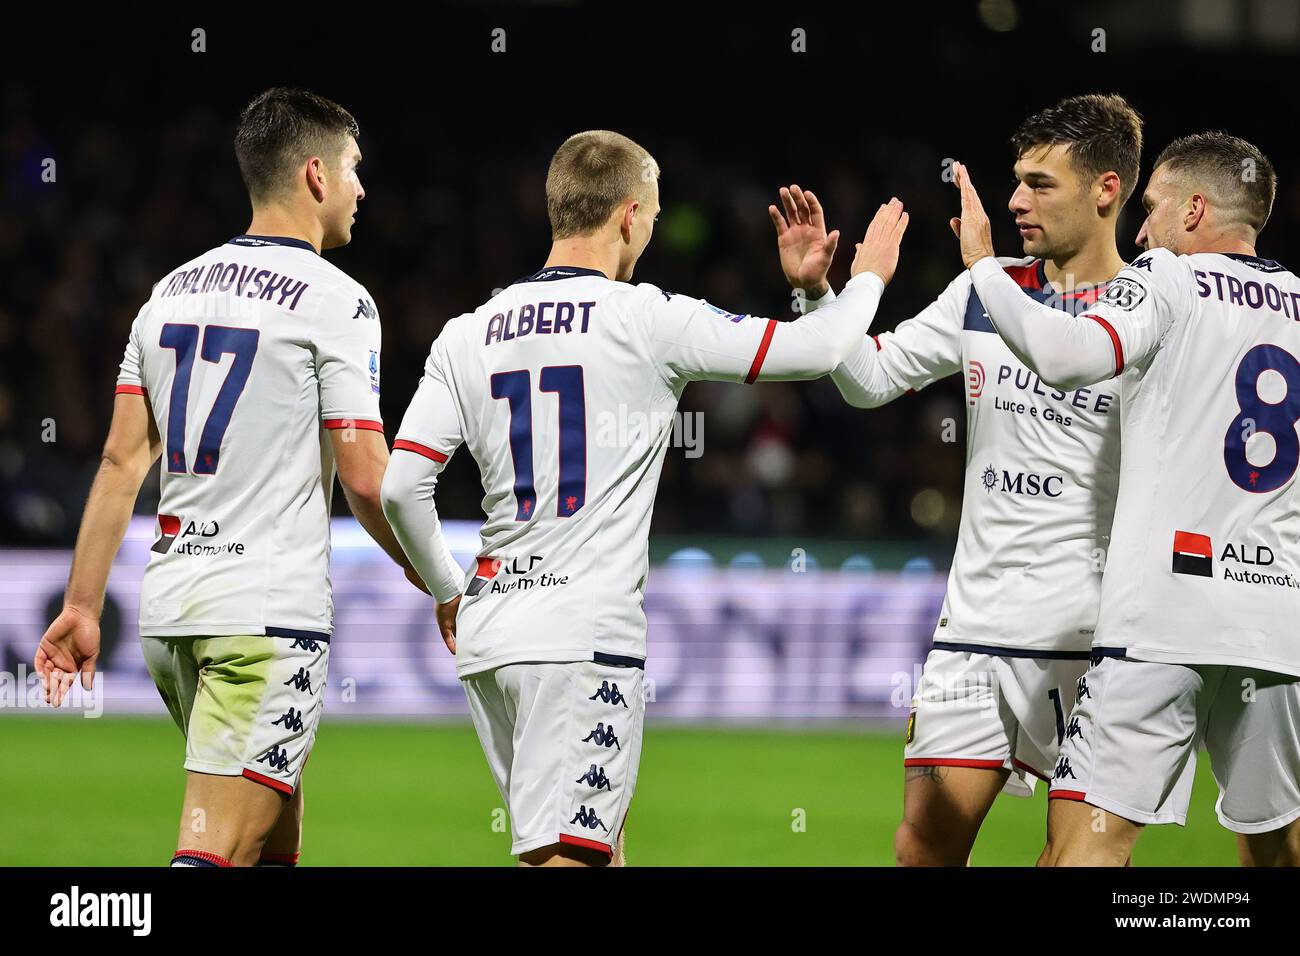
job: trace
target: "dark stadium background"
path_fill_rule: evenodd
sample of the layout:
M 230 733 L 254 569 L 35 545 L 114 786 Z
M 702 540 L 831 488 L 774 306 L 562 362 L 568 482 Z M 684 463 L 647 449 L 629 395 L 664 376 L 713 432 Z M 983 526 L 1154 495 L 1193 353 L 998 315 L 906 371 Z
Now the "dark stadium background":
M 1008 136 L 1023 117 L 1069 93 L 1117 90 L 1131 99 L 1147 120 L 1144 177 L 1155 154 L 1173 136 L 1213 126 L 1254 139 L 1276 162 L 1282 187 L 1260 251 L 1287 264 L 1299 259 L 1300 188 L 1291 151 L 1297 103 L 1295 3 L 1010 4 L 966 3 L 828 8 L 804 4 L 723 13 L 696 6 L 561 3 L 380 9 L 354 5 L 308 20 L 258 8 L 123 19 L 72 19 L 9 33 L 5 42 L 0 236 L 0 544 L 71 545 L 110 415 L 112 384 L 132 318 L 154 281 L 181 262 L 245 229 L 249 213 L 230 145 L 235 117 L 246 100 L 270 84 L 300 84 L 342 101 L 361 122 L 365 189 L 352 244 L 329 257 L 370 288 L 385 323 L 383 416 L 396 426 L 442 323 L 540 265 L 549 246 L 543 187 L 549 154 L 566 135 L 591 126 L 619 129 L 642 142 L 661 161 L 663 216 L 635 278 L 705 298 L 728 309 L 793 318 L 765 208 L 781 184 L 796 181 L 817 191 L 843 236 L 833 276 L 840 286 L 874 205 L 896 193 L 913 213 L 900 269 L 876 323 L 883 330 L 925 306 L 961 268 L 946 219 L 955 211 L 955 190 L 939 176 L 947 156 L 969 162 L 994 220 L 1001 253 L 1020 254 L 1005 206 L 1013 184 Z M 941 565 L 947 562 L 959 514 L 964 434 L 961 381 L 955 377 L 877 411 L 848 408 L 828 380 L 812 384 L 692 385 L 681 407 L 704 412 L 704 456 L 668 455 L 654 519 L 656 533 L 915 541 Z M 469 461 L 455 463 L 440 486 L 440 509 L 448 517 L 477 518 L 481 488 Z M 1125 254 L 1141 220 L 1135 198 L 1120 223 Z M 926 488 L 940 492 L 943 505 L 913 514 L 913 499 Z M 191 53 L 191 28 L 207 30 L 207 53 Z M 791 29 L 806 29 L 808 53 L 791 53 Z M 491 29 L 506 29 L 506 53 L 491 53 Z M 1223 20 L 1198 23 L 1194 11 L 1222 6 Z M 40 162 L 57 160 L 57 183 L 42 183 Z M 957 442 L 943 443 L 941 421 L 957 420 Z M 44 419 L 57 421 L 57 442 L 41 442 Z M 156 479 L 141 498 L 140 513 L 152 513 Z M 1097 27 L 1105 30 L 1106 53 L 1091 52 Z M 1010 9 L 1015 29 L 993 30 Z
M 179 735 L 159 710 L 121 605 L 110 600 L 104 622 L 106 657 L 116 642 L 117 689 L 138 685 L 154 715 L 87 720 L 9 707 L 4 679 L 23 681 L 48 603 L 51 615 L 111 413 L 113 384 L 131 322 L 154 282 L 181 263 L 245 230 L 250 214 L 231 148 L 238 110 L 268 85 L 302 85 L 342 102 L 360 120 L 365 191 L 350 246 L 327 255 L 370 289 L 384 319 L 383 412 L 391 438 L 442 323 L 542 265 L 550 241 L 542 189 L 549 155 L 569 133 L 599 126 L 635 137 L 661 161 L 663 215 L 635 277 L 736 310 L 793 319 L 765 207 L 792 180 L 817 191 L 843 236 L 832 279 L 840 287 L 871 211 L 892 194 L 908 204 L 912 225 L 874 330 L 888 329 L 927 305 L 962 267 L 949 226 L 957 191 L 940 177 L 945 158 L 968 163 L 990 212 L 1000 253 L 1021 253 L 1005 204 L 1014 185 L 1009 135 L 1026 116 L 1071 93 L 1122 92 L 1146 118 L 1144 181 L 1156 153 L 1174 136 L 1218 127 L 1253 140 L 1275 161 L 1281 189 L 1259 252 L 1294 269 L 1300 257 L 1300 178 L 1295 167 L 1300 0 L 1166 0 L 1080 4 L 969 0 L 954 3 L 745 5 L 580 3 L 298 6 L 6 11 L 0 44 L 0 556 L 0 746 L 0 865 L 162 864 L 170 855 L 181 784 Z M 957 376 L 873 412 L 848 408 L 830 383 L 690 386 L 681 408 L 703 413 L 703 457 L 669 452 L 653 518 L 652 558 L 695 544 L 722 558 L 749 548 L 778 568 L 801 546 L 831 567 L 857 551 L 887 570 L 923 554 L 941 574 L 862 577 L 863 620 L 896 591 L 931 594 L 896 620 L 887 607 L 866 631 L 829 635 L 850 660 L 827 656 L 817 607 L 771 605 L 761 633 L 749 635 L 743 614 L 716 629 L 651 626 L 651 648 L 721 654 L 749 640 L 728 674 L 776 674 L 778 709 L 753 708 L 751 725 L 666 721 L 661 701 L 648 732 L 628 851 L 632 864 L 889 864 L 900 802 L 900 725 L 908 694 L 871 723 L 860 699 L 827 700 L 820 679 L 841 668 L 835 693 L 856 688 L 849 663 L 904 688 L 923 657 L 959 520 L 965 442 L 963 384 Z M 312 764 L 308 864 L 508 863 L 508 836 L 486 825 L 498 798 L 468 726 L 363 719 L 333 698 Z M 1233 839 L 1213 822 L 1213 783 L 1203 760 L 1189 828 L 1151 828 L 1136 863 L 1232 864 Z M 998 802 L 974 851 L 978 863 L 1032 864 L 1042 843 L 1044 799 Z M 361 603 L 338 646 L 341 677 L 376 647 L 439 655 L 426 606 L 405 595 L 428 639 L 398 647 L 393 616 Z M 441 515 L 477 520 L 481 491 L 472 461 L 461 455 L 438 484 Z M 766 728 L 774 716 L 816 717 L 819 706 L 842 716 L 829 727 Z M 1121 253 L 1133 252 L 1141 207 L 1132 199 L 1120 225 Z M 670 568 L 650 575 L 654 600 L 672 599 Z M 157 478 L 147 483 L 136 512 L 155 513 Z M 891 626 L 908 635 L 872 664 Z M 791 52 L 793 29 L 806 30 L 807 53 Z M 191 52 L 193 28 L 206 30 L 206 53 Z M 493 28 L 506 30 L 506 53 L 491 52 Z M 44 159 L 57 161 L 57 182 L 41 182 Z M 791 813 L 807 811 L 807 832 L 791 828 Z M 41 440 L 51 418 L 58 441 Z M 810 582 L 784 578 L 792 594 Z

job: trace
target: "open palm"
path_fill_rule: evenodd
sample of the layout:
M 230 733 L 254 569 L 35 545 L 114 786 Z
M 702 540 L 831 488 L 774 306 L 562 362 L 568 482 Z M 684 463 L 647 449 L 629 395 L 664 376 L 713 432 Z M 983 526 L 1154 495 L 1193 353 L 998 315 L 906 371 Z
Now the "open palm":
M 822 296 L 829 287 L 826 279 L 840 236 L 838 229 L 827 234 L 823 209 L 813 192 L 803 190 L 796 184 L 781 188 L 780 192 L 784 213 L 775 205 L 769 205 L 769 214 L 776 230 L 779 256 L 783 272 L 791 287 L 803 289 L 814 298 Z

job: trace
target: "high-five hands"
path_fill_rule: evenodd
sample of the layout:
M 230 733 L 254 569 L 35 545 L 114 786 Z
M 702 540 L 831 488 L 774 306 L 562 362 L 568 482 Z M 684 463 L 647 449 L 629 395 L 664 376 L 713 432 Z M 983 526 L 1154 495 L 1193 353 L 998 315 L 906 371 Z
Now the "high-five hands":
M 961 216 L 950 219 L 950 226 L 960 242 L 961 253 L 964 265 L 969 268 L 983 258 L 994 255 L 990 222 L 964 164 L 954 163 L 954 183 L 960 189 L 961 203 Z
M 856 253 L 850 272 L 854 277 L 868 270 L 881 278 L 886 286 L 890 282 L 898 264 L 900 243 L 908 224 L 909 218 L 900 200 L 892 197 L 889 202 L 880 206 L 865 234 L 862 242 L 856 244 Z
M 783 272 L 792 288 L 804 290 L 810 298 L 821 298 L 829 289 L 827 276 L 840 236 L 839 229 L 827 234 L 822 206 L 812 192 L 803 190 L 796 184 L 779 189 L 785 215 L 774 205 L 769 205 L 768 210 L 776 231 L 779 255 Z

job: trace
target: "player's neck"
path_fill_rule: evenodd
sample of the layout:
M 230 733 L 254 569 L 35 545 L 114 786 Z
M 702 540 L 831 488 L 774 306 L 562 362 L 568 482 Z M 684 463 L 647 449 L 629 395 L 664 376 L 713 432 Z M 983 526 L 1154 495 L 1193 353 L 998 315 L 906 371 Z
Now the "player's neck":
M 554 241 L 544 267 L 571 266 L 599 271 L 609 278 L 614 278 L 618 270 L 618 247 L 600 242 L 593 237 L 576 237 Z
M 1074 287 L 1096 285 L 1108 282 L 1116 276 L 1126 263 L 1117 250 L 1113 234 L 1104 240 L 1085 245 L 1074 254 L 1068 257 L 1045 260 L 1044 269 L 1047 280 L 1059 291 L 1071 291 Z
M 1182 254 L 1210 253 L 1235 254 L 1257 257 L 1255 245 L 1250 241 L 1225 235 L 1218 235 L 1207 241 L 1197 241 L 1194 237 L 1188 246 L 1183 250 Z
M 277 236 L 302 240 L 310 244 L 320 254 L 323 240 L 323 228 L 319 220 L 312 216 L 295 215 L 292 211 L 280 206 L 268 206 L 254 209 L 253 217 L 246 233 L 253 236 Z

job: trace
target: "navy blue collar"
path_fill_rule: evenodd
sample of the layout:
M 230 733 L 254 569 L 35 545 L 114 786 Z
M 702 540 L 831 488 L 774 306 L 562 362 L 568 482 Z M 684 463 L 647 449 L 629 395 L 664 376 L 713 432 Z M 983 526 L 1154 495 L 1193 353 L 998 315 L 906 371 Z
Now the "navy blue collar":
M 530 276 L 521 279 L 516 283 L 552 281 L 580 276 L 598 276 L 602 278 L 609 278 L 602 271 L 574 266 L 554 266 L 544 268 Z
M 1287 271 L 1281 264 L 1274 260 L 1238 253 L 1221 253 L 1221 255 L 1243 262 L 1254 267 L 1260 271 L 1267 272 L 1272 272 Z
M 256 236 L 245 234 L 230 239 L 227 244 L 252 247 L 262 247 L 270 245 L 275 245 L 305 249 L 315 254 L 316 250 L 311 244 L 303 240 L 294 238 L 277 236 Z

